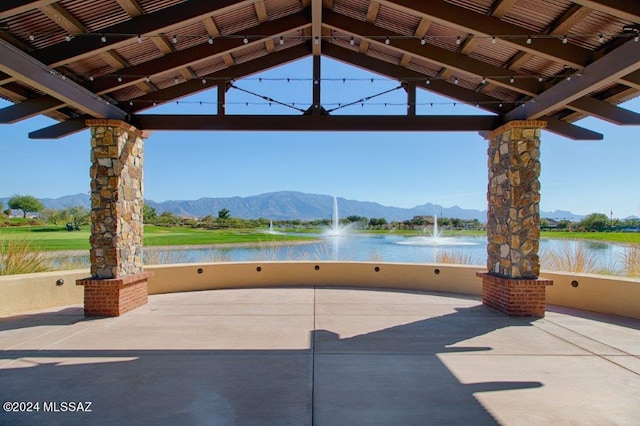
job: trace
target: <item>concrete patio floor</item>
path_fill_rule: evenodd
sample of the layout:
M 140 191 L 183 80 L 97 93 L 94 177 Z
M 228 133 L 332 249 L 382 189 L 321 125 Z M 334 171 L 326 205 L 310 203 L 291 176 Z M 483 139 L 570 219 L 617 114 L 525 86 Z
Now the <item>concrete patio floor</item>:
M 451 294 L 327 288 L 280 288 L 207 291 L 150 296 L 150 304 L 117 318 L 85 319 L 79 306 L 0 319 L 0 401 L 39 402 L 39 412 L 0 413 L 0 424 L 171 424 L 342 425 L 509 424 L 640 425 L 640 321 L 551 306 L 545 319 L 519 319 L 507 317 L 483 307 L 477 298 Z M 62 402 L 91 402 L 90 412 L 64 412 Z

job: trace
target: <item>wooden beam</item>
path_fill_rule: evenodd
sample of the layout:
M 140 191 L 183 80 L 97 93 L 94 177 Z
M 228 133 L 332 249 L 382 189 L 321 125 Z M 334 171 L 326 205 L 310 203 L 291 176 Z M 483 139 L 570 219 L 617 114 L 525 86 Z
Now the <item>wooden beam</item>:
M 570 80 L 564 80 L 538 95 L 522 107 L 512 111 L 506 115 L 507 120 L 535 119 L 539 117 L 550 113 L 604 86 L 616 81 L 621 77 L 640 69 L 640 50 L 637 43 L 628 40 L 628 42 L 614 50 L 603 58 L 589 65 L 582 70 L 581 75 Z
M 366 20 L 367 22 L 375 24 L 377 17 L 379 11 L 380 3 L 376 1 L 371 1 L 371 2 L 368 7 L 367 15 L 366 16 Z
M 311 113 L 315 115 L 319 115 L 322 109 L 321 98 L 321 57 L 315 55 L 313 56 L 312 73 L 313 77 L 312 94 L 312 100 Z
M 313 55 L 317 56 L 321 54 L 322 37 L 323 11 L 323 7 L 322 0 L 311 0 L 311 20 L 312 42 L 312 47 Z
M 607 102 L 588 97 L 582 97 L 570 103 L 568 107 L 573 110 L 584 114 L 593 116 L 617 125 L 640 125 L 640 114 L 608 103 Z
M 85 86 L 95 93 L 102 94 L 111 92 L 145 80 L 147 76 L 152 77 L 172 72 L 179 72 L 180 67 L 196 65 L 213 57 L 232 53 L 252 45 L 262 43 L 276 35 L 291 31 L 295 31 L 308 26 L 308 19 L 302 12 L 259 25 L 251 30 L 267 39 L 252 39 L 246 46 L 239 37 L 219 38 L 213 45 L 202 44 L 168 54 L 166 56 L 155 59 L 121 70 L 122 83 L 113 78 L 107 78 L 97 79 L 93 82 L 87 82 Z M 232 58 L 226 58 L 227 66 L 233 66 Z
M 397 38 L 388 46 L 379 38 L 384 36 L 395 37 L 399 35 L 391 31 L 382 29 L 372 24 L 364 22 L 333 12 L 325 10 L 324 25 L 348 34 L 367 39 L 371 43 L 377 43 L 388 48 L 413 55 L 440 66 L 452 69 L 457 73 L 479 79 L 483 77 L 495 84 L 529 96 L 537 95 L 539 88 L 538 82 L 534 79 L 524 79 L 516 78 L 513 83 L 508 82 L 510 77 L 517 77 L 517 73 L 476 59 L 429 44 L 423 46 L 411 39 Z
M 112 34 L 121 34 L 121 36 L 112 36 L 104 43 L 97 37 L 90 37 L 74 38 L 70 42 L 60 43 L 34 51 L 33 56 L 44 64 L 54 67 L 62 65 L 95 55 L 102 51 L 119 48 L 131 43 L 138 35 L 151 37 L 161 33 L 169 33 L 177 29 L 202 20 L 209 16 L 224 13 L 244 6 L 248 4 L 253 4 L 251 0 L 236 1 L 232 0 L 219 0 L 214 2 L 185 2 L 151 13 L 142 15 L 123 22 L 102 28 L 101 32 Z
M 116 0 L 122 9 L 131 17 L 135 17 L 144 14 L 143 10 L 136 0 Z
M 258 20 L 261 23 L 265 22 L 268 20 L 268 16 L 264 1 L 265 0 L 257 0 L 254 2 L 254 6 Z
M 236 65 L 232 67 L 201 76 L 210 80 L 227 79 L 237 79 L 281 65 L 305 57 L 311 53 L 306 45 L 301 44 L 290 48 L 281 50 L 277 52 Z M 203 85 L 200 80 L 191 80 L 178 85 L 172 85 L 168 87 L 157 91 L 134 99 L 134 106 L 127 111 L 136 112 L 152 107 L 152 102 L 159 104 L 176 100 L 186 96 L 210 89 L 211 85 Z
M 427 90 L 467 104 L 478 104 L 479 108 L 502 115 L 509 109 L 500 106 L 500 100 L 480 92 L 473 91 L 460 86 L 441 80 L 432 80 L 427 85 L 423 74 L 410 70 L 401 68 L 397 65 L 381 61 L 377 59 L 332 45 L 326 47 L 324 54 L 342 62 L 393 78 L 401 75 L 412 80 L 417 86 Z M 560 120 L 545 116 L 540 119 L 548 121 L 547 130 L 565 137 L 576 140 L 601 140 L 604 135 Z
M 0 70 L 12 76 L 42 92 L 58 99 L 67 104 L 87 113 L 96 118 L 103 118 L 126 119 L 126 113 L 113 105 L 107 104 L 93 93 L 69 79 L 62 79 L 56 71 L 43 65 L 32 57 L 0 39 L 0 56 L 3 60 L 0 64 Z
M 640 20 L 640 2 L 633 0 L 573 0 L 574 2 L 595 10 L 609 14 L 620 19 L 638 23 Z
M 378 59 L 334 45 L 326 46 L 324 54 L 329 57 L 356 67 L 388 77 L 392 79 L 396 79 L 401 76 L 421 88 L 444 96 L 462 103 L 475 104 L 479 104 L 479 107 L 487 111 L 499 114 L 505 113 L 505 109 L 499 107 L 500 100 L 482 93 L 478 93 L 455 84 L 449 83 L 443 80 L 430 80 L 427 85 L 428 77 L 421 73 L 408 69 L 402 68 L 398 65 L 382 61 Z
M 574 140 L 587 140 L 594 141 L 603 140 L 604 136 L 603 134 L 586 129 L 549 116 L 540 117 L 540 119 L 547 122 L 546 130 L 561 136 Z
M 57 99 L 49 96 L 45 96 L 25 101 L 0 109 L 0 123 L 5 124 L 14 123 L 53 110 L 61 106 L 61 102 Z
M 425 17 L 437 23 L 454 29 L 463 34 L 472 34 L 487 37 L 496 36 L 500 41 L 514 48 L 528 52 L 547 59 L 569 65 L 575 68 L 580 68 L 591 62 L 597 54 L 587 49 L 574 45 L 565 45 L 553 39 L 543 38 L 536 39 L 536 43 L 526 44 L 527 36 L 534 36 L 539 35 L 525 28 L 503 21 L 498 18 L 477 13 L 459 6 L 454 5 L 443 0 L 434 0 L 427 2 L 418 2 L 410 0 L 379 0 L 382 4 L 414 15 Z M 501 38 L 501 35 L 508 35 L 510 36 Z
M 490 15 L 501 19 L 513 6 L 518 0 L 496 0 L 492 6 L 491 9 Z
M 57 3 L 46 5 L 39 8 L 39 9 L 54 22 L 70 34 L 78 34 L 87 32 L 86 28 L 73 16 Z
M 291 116 L 287 115 L 181 115 L 143 115 L 132 115 L 132 124 L 141 130 L 202 131 L 351 131 L 392 131 L 396 132 L 407 131 L 490 131 L 500 126 L 501 122 L 499 117 L 482 115 L 478 116 L 404 116 L 302 115 Z
M 49 5 L 50 4 L 54 3 L 59 0 L 41 0 L 37 1 L 29 0 L 3 0 L 0 4 L 0 19 L 4 19 L 13 16 Z
M 99 55 L 103 61 L 112 67 L 113 69 L 118 70 L 125 68 L 128 66 L 127 62 L 119 55 L 113 50 L 108 50 L 110 51 L 103 52 Z
M 86 120 L 94 117 L 92 117 L 87 115 L 61 122 L 51 126 L 28 133 L 30 139 L 56 139 L 76 133 L 87 128 L 86 124 Z

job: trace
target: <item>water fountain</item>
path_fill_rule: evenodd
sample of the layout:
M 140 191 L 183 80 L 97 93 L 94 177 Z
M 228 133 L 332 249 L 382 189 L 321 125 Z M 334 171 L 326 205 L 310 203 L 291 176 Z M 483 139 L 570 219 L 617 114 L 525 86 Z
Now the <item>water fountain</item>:
M 331 226 L 325 231 L 325 235 L 338 237 L 343 236 L 347 228 L 347 227 L 340 226 L 339 221 L 338 206 L 338 202 L 337 197 L 333 196 L 333 202 L 332 219 Z
M 437 215 L 433 215 L 434 222 L 431 236 L 411 237 L 396 243 L 402 245 L 436 246 L 452 246 L 475 245 L 478 243 L 452 237 L 441 237 L 438 227 Z

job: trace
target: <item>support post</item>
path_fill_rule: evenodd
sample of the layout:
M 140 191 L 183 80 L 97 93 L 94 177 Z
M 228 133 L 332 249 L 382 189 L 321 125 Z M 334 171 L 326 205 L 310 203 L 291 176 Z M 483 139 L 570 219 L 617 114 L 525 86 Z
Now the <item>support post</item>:
M 153 274 L 143 271 L 142 247 L 143 229 L 143 143 L 144 133 L 132 126 L 119 120 L 98 119 L 86 121 L 91 130 L 91 226 L 90 249 L 91 277 L 77 281 L 76 284 L 84 286 L 84 307 L 86 316 L 116 316 L 147 303 L 147 279 Z
M 487 227 L 488 245 L 487 272 L 477 273 L 483 280 L 483 303 L 488 306 L 501 312 L 516 316 L 545 316 L 545 285 L 552 285 L 552 281 L 539 278 L 540 270 L 538 253 L 540 233 L 539 203 L 540 199 L 540 134 L 546 123 L 542 121 L 512 121 L 487 134 L 485 138 L 489 141 L 488 154 L 489 180 L 488 185 L 488 218 Z

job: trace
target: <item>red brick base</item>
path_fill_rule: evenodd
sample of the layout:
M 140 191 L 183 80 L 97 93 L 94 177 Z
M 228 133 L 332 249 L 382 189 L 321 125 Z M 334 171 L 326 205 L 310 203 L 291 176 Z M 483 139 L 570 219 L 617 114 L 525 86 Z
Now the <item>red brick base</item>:
M 88 278 L 77 280 L 75 284 L 84 286 L 84 310 L 85 316 L 119 316 L 124 313 L 147 303 L 148 299 L 147 279 L 153 275 L 152 271 L 110 279 L 100 279 Z
M 546 295 L 545 286 L 554 284 L 552 280 L 542 279 L 525 279 L 505 278 L 497 276 L 484 272 L 478 272 L 475 274 L 483 279 L 482 294 L 483 304 L 500 312 L 513 316 L 527 316 L 544 317 L 546 305 Z

